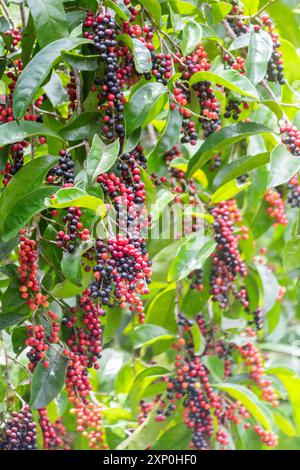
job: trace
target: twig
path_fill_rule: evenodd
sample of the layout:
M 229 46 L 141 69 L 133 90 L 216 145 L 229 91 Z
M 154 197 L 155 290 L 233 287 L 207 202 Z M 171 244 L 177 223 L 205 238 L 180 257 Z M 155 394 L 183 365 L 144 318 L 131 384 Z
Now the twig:
M 156 146 L 157 142 L 157 138 L 154 127 L 152 124 L 150 124 L 147 126 L 148 132 L 148 134 L 150 138 L 152 146 Z
M 229 35 L 232 39 L 236 39 L 237 37 L 235 33 L 230 26 L 228 22 L 224 19 L 223 18 L 222 23 L 225 29 Z
M 76 89 L 77 109 L 78 115 L 82 114 L 82 110 L 81 91 L 81 83 L 80 74 L 78 69 L 74 67 L 73 69 L 75 78 Z M 90 146 L 87 140 L 88 139 L 84 139 L 84 143 L 86 151 L 87 156 L 88 155 L 90 151 Z
M 2 7 L 3 11 L 9 22 L 12 28 L 14 28 L 14 23 L 12 19 L 5 3 L 4 0 L 0 0 L 0 3 Z
M 24 30 L 26 26 L 26 16 L 25 12 L 24 3 L 22 3 L 24 2 L 20 3 L 20 13 L 22 24 L 22 29 Z
M 271 5 L 274 3 L 275 3 L 276 0 L 269 0 L 269 2 L 256 12 L 254 16 L 253 14 L 253 18 L 258 16 L 266 9 Z

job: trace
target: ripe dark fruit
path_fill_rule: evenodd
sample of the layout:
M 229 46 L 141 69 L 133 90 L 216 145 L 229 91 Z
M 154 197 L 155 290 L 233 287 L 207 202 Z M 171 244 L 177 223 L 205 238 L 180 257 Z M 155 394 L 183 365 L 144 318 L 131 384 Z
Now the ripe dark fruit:
M 0 450 L 37 450 L 37 432 L 36 425 L 33 420 L 33 416 L 28 406 L 26 406 L 20 411 L 15 411 L 10 415 L 9 419 L 5 421 L 3 429 L 0 434 Z

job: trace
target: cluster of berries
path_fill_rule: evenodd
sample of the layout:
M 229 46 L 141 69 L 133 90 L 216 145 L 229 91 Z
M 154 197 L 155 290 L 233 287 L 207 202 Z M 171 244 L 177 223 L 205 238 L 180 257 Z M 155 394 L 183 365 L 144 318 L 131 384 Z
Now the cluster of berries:
M 73 114 L 76 108 L 77 102 L 76 82 L 76 79 L 74 75 L 72 73 L 70 76 L 70 81 L 67 85 L 67 91 L 69 99 L 69 109 L 68 118 L 70 118 Z
M 186 340 L 182 337 L 173 346 L 177 353 L 175 358 L 176 376 L 169 378 L 167 385 L 167 404 L 164 400 L 160 402 L 160 407 L 157 412 L 157 421 L 162 421 L 174 411 L 177 407 L 177 402 L 183 399 L 183 416 L 185 424 L 192 430 L 192 440 L 190 444 L 191 447 L 199 450 L 204 450 L 209 449 L 211 439 L 214 434 L 214 422 L 218 425 L 216 436 L 217 441 L 224 449 L 229 443 L 227 434 L 221 426 L 222 404 L 221 396 L 215 393 L 212 388 L 210 383 L 208 371 L 201 361 L 200 357 L 195 355 L 191 338 L 190 330 L 193 323 L 180 314 L 179 319 L 179 325 L 190 337 Z M 199 318 L 199 328 L 205 328 L 202 318 Z
M 201 269 L 197 269 L 195 270 L 189 274 L 188 278 L 191 280 L 190 288 L 198 291 L 202 291 L 204 290 L 203 279 L 203 270 Z
M 3 185 L 6 186 L 15 174 L 23 167 L 24 161 L 24 148 L 27 148 L 29 144 L 25 141 L 24 141 L 11 145 L 9 152 L 8 159 L 6 164 L 5 169 L 0 173 L 4 175 L 3 178 Z
M 298 179 L 298 176 L 295 175 L 289 182 L 287 187 L 288 187 L 289 192 L 288 193 L 287 201 L 289 205 L 293 208 L 297 207 L 298 209 L 300 206 L 300 187 Z
M 59 426 L 52 423 L 49 418 L 47 409 L 43 408 L 38 410 L 39 416 L 39 423 L 41 430 L 43 438 L 43 448 L 46 450 L 52 450 L 60 448 L 62 446 L 63 442 L 60 436 L 60 433 L 62 429 L 61 425 Z
M 51 169 L 47 176 L 47 182 L 50 184 L 61 185 L 64 187 L 72 187 L 74 183 L 74 163 L 72 159 L 72 155 L 68 152 L 64 150 L 60 150 L 60 158 L 58 163 L 55 167 Z
M 82 433 L 83 437 L 88 438 L 89 447 L 94 450 L 105 450 L 109 448 L 105 442 L 105 433 L 103 427 L 103 417 L 102 419 L 103 412 L 102 407 L 98 404 L 92 403 L 90 402 L 88 407 L 77 406 L 70 411 L 71 414 L 76 415 L 77 423 L 77 432 Z
M 277 189 L 270 188 L 267 192 L 264 197 L 264 200 L 268 203 L 269 207 L 268 207 L 267 211 L 270 217 L 275 220 L 275 224 L 286 225 L 288 224 L 288 220 L 286 216 L 285 209 L 285 204 L 280 193 L 279 193 Z
M 23 228 L 20 232 L 19 262 L 18 270 L 20 278 L 20 285 L 19 289 L 22 299 L 26 300 L 30 309 L 34 311 L 41 306 L 48 307 L 49 305 L 45 296 L 40 293 L 40 285 L 37 278 L 38 272 L 37 262 L 38 256 L 36 249 L 36 241 L 30 239 L 25 235 L 26 231 Z
M 213 229 L 214 227 L 214 236 L 217 246 L 215 251 L 212 256 L 211 293 L 215 302 L 219 302 L 221 308 L 226 308 L 228 305 L 230 290 L 241 303 L 247 310 L 249 305 L 246 288 L 237 289 L 234 284 L 239 274 L 244 279 L 247 275 L 247 268 L 239 253 L 238 243 L 241 236 L 234 233 L 235 230 L 234 223 L 241 223 L 241 219 L 239 210 L 234 200 L 227 200 L 229 201 L 219 203 L 216 207 L 211 210 L 211 213 L 214 218 Z M 247 238 L 247 227 L 241 226 L 243 240 Z
M 82 212 L 79 207 L 69 207 L 66 214 L 62 219 L 65 224 L 65 229 L 57 232 L 56 239 L 56 245 L 61 248 L 71 253 L 76 249 L 78 242 L 88 240 L 89 236 L 89 229 L 84 229 L 80 219 Z
M 264 364 L 264 360 L 261 351 L 258 350 L 254 343 L 249 340 L 242 345 L 236 345 L 236 347 L 249 370 L 250 377 L 257 385 L 261 392 L 263 400 L 270 403 L 273 407 L 277 407 L 279 404 L 279 400 L 278 395 L 274 389 L 271 380 L 265 378 L 266 373 Z M 247 328 L 246 333 L 254 338 L 257 334 L 249 328 Z
M 21 411 L 16 411 L 12 413 L 8 420 L 5 421 L 4 427 L 0 435 L 0 450 L 37 450 L 37 432 L 36 425 L 29 407 L 25 406 Z
M 85 32 L 84 36 L 94 41 L 94 49 L 99 55 L 100 60 L 104 63 L 105 69 L 105 75 L 103 80 L 99 84 L 96 80 L 96 85 L 101 85 L 100 92 L 98 97 L 101 103 L 101 107 L 105 110 L 103 132 L 108 140 L 113 140 L 118 137 L 124 138 L 123 112 L 125 99 L 123 93 L 123 89 L 126 79 L 131 75 L 132 69 L 131 61 L 126 61 L 126 66 L 120 62 L 120 58 L 124 58 L 129 51 L 128 47 L 119 45 L 116 39 L 118 26 L 115 20 L 110 14 L 93 16 L 93 13 L 88 13 L 85 25 L 86 28 L 92 28 L 92 33 Z
M 273 46 L 273 52 L 268 65 L 267 74 L 266 79 L 272 82 L 276 82 L 280 84 L 280 85 L 284 85 L 286 82 L 284 75 L 284 70 L 282 54 L 280 50 L 281 45 L 279 35 L 274 32 L 274 26 L 272 21 L 268 15 L 264 15 L 260 18 L 263 25 L 267 30 L 272 40 Z

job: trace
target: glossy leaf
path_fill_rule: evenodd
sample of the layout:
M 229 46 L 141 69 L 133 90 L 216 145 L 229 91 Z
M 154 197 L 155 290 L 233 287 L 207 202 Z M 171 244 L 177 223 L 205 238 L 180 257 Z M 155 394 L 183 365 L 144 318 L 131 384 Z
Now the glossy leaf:
M 213 251 L 216 245 L 214 241 L 203 236 L 203 234 L 197 232 L 191 236 L 188 236 L 187 239 L 180 247 L 170 266 L 168 274 L 168 281 L 178 281 L 186 277 L 191 272 L 196 269 L 201 269 L 204 263 Z
M 64 38 L 68 36 L 67 18 L 66 17 L 62 0 L 27 0 L 27 3 L 34 21 L 35 29 L 38 41 L 41 48 L 42 48 L 58 39 Z
M 21 228 L 23 228 L 36 213 L 42 212 L 46 208 L 45 203 L 45 198 L 49 197 L 56 192 L 57 188 L 49 186 L 47 187 L 41 188 L 27 194 L 20 200 L 15 204 L 7 214 L 4 225 L 4 231 L 3 240 L 6 241 L 10 240 L 17 235 Z
M 83 139 L 91 139 L 100 131 L 101 121 L 99 113 L 94 111 L 87 111 L 77 116 L 75 115 L 73 119 L 59 132 L 62 138 L 69 141 L 76 142 Z
M 139 73 L 145 73 L 151 71 L 152 67 L 152 61 L 150 52 L 144 44 L 140 40 L 136 38 L 131 38 L 129 35 L 123 34 L 118 35 L 118 39 L 126 44 L 131 50 L 133 54 L 136 71 Z
M 123 1 L 124 0 L 105 0 L 104 2 L 105 6 L 112 9 L 116 12 L 119 17 L 126 21 L 128 21 L 129 20 L 131 15 L 128 9 L 125 5 Z
M 18 124 L 15 120 L 1 125 L 0 130 L 0 146 L 2 147 L 6 145 L 12 144 L 26 139 L 30 137 L 39 136 L 43 136 L 52 137 L 61 141 L 62 139 L 59 134 L 52 130 L 46 127 L 42 124 L 35 122 L 26 121 L 22 121 Z
M 270 311 L 277 299 L 279 291 L 279 287 L 278 282 L 275 276 L 270 269 L 266 266 L 262 264 L 257 264 L 256 267 L 261 278 L 263 286 L 264 297 L 263 310 L 265 314 Z
M 218 173 L 214 181 L 214 186 L 218 187 L 227 183 L 234 179 L 247 173 L 259 167 L 267 164 L 270 160 L 270 154 L 267 152 L 263 153 L 252 156 L 247 155 L 239 157 L 238 159 L 226 164 Z
M 30 192 L 40 187 L 43 181 L 45 176 L 48 172 L 58 161 L 58 157 L 50 156 L 45 156 L 42 158 L 33 160 L 26 164 L 13 178 L 3 192 L 0 199 L 0 211 L 3 215 L 0 224 L 0 231 L 2 231 L 4 223 L 6 219 L 6 215 L 10 213 L 14 206 L 25 197 Z
M 249 181 L 243 184 L 239 184 L 236 180 L 232 180 L 227 183 L 226 183 L 222 186 L 212 195 L 211 200 L 211 204 L 217 204 L 223 201 L 225 201 L 232 198 L 239 193 L 245 189 L 250 186 L 251 182 Z
M 208 138 L 203 144 L 193 157 L 189 163 L 187 176 L 190 177 L 194 174 L 197 169 L 202 167 L 209 159 L 212 155 L 217 153 L 227 147 L 243 140 L 252 135 L 268 133 L 273 131 L 269 128 L 257 123 L 251 122 L 253 123 L 241 123 L 226 127 L 208 137 Z
M 299 269 L 300 265 L 300 239 L 298 236 L 297 238 L 293 238 L 288 241 L 284 247 L 282 255 L 283 263 L 286 270 L 291 271 L 289 270 Z
M 161 6 L 159 1 L 157 0 L 138 0 L 138 3 L 144 6 L 147 11 L 153 18 L 157 26 L 159 26 L 162 12 L 161 14 Z
M 247 76 L 255 85 L 265 78 L 268 66 L 268 64 L 273 52 L 273 45 L 272 40 L 269 34 L 264 31 L 256 32 L 252 28 L 250 35 L 250 42 L 247 59 L 245 63 L 245 67 Z
M 179 140 L 180 136 L 180 132 L 182 124 L 182 116 L 177 109 L 176 109 L 169 112 L 168 120 L 164 131 L 156 145 L 148 157 L 148 168 L 150 173 L 155 173 L 159 172 L 162 166 L 164 159 L 164 153 L 172 148 Z
M 78 188 L 63 188 L 56 193 L 55 198 L 49 198 L 45 200 L 45 205 L 48 207 L 59 208 L 57 209 L 65 208 L 73 206 L 87 208 L 93 210 L 100 217 L 104 217 L 106 213 L 106 206 L 102 200 L 96 197 L 89 195 L 82 190 Z
M 200 25 L 196 22 L 193 20 L 188 20 L 185 24 L 182 33 L 182 41 L 181 46 L 182 52 L 184 56 L 188 55 L 192 52 L 193 52 L 196 47 L 200 42 L 202 37 L 202 29 Z
M 59 39 L 46 46 L 39 52 L 33 58 L 24 69 L 17 83 L 14 93 L 13 111 L 16 118 L 18 119 L 22 118 L 33 100 L 39 88 L 47 77 L 52 68 L 60 57 L 63 50 L 71 50 L 83 44 L 91 42 L 82 38 L 65 38 L 63 39 Z
M 190 86 L 191 86 L 202 81 L 210 81 L 218 85 L 223 86 L 235 92 L 248 97 L 258 100 L 258 96 L 257 91 L 254 85 L 249 81 L 247 77 L 232 69 L 228 70 L 221 70 L 218 74 L 208 71 L 198 72 L 192 75 L 191 79 L 189 81 Z
M 99 67 L 99 61 L 98 56 L 94 55 L 85 55 L 67 51 L 62 51 L 62 58 L 71 66 L 83 71 L 96 71 Z
M 148 114 L 160 98 L 167 92 L 166 87 L 159 83 L 148 83 L 137 90 L 130 98 L 130 100 L 125 109 L 126 131 L 127 135 L 129 135 L 136 129 L 141 126 L 146 119 Z M 143 106 L 140 104 L 143 103 Z
M 64 356 L 61 348 L 55 345 L 53 345 L 46 357 L 49 362 L 49 367 L 45 368 L 42 361 L 40 361 L 35 370 L 33 375 L 31 387 L 30 406 L 33 409 L 40 409 L 45 407 L 58 395 L 62 388 L 65 380 L 67 366 L 68 364 L 68 359 Z
M 300 163 L 298 158 L 290 153 L 287 148 L 284 144 L 278 144 L 273 150 L 271 154 L 271 158 L 270 173 L 269 178 L 268 187 L 274 187 L 286 183 L 299 171 L 300 167 Z
M 254 419 L 259 423 L 267 430 L 273 430 L 272 414 L 261 404 L 256 396 L 252 391 L 247 388 L 243 386 L 230 383 L 225 384 L 215 384 L 214 386 L 220 390 L 225 392 L 236 400 L 240 401 L 245 407 Z
M 87 161 L 87 168 L 86 166 L 88 176 L 91 181 L 96 181 L 97 176 L 108 171 L 114 164 L 119 154 L 120 147 L 119 140 L 117 140 L 110 144 L 106 145 L 104 144 L 98 135 L 95 135 L 93 141 L 91 149 Z

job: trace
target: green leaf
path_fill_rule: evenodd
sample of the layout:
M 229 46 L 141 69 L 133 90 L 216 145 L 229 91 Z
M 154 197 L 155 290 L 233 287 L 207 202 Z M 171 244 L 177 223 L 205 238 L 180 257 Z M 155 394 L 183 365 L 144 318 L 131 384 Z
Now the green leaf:
M 22 121 L 18 124 L 15 120 L 1 125 L 0 128 L 0 145 L 1 147 L 21 141 L 26 139 L 30 137 L 39 136 L 44 136 L 53 137 L 61 141 L 62 139 L 56 132 L 46 127 L 42 124 L 37 122 L 27 121 Z
M 218 1 L 218 3 L 214 3 L 211 7 L 211 11 L 213 19 L 213 24 L 216 24 L 220 22 L 223 18 L 229 14 L 232 9 L 232 5 L 229 4 L 222 1 Z
M 263 310 L 265 314 L 271 310 L 275 303 L 278 296 L 279 288 L 278 282 L 275 276 L 272 272 L 268 266 L 258 263 L 257 262 L 256 268 L 260 276 L 263 286 L 264 297 Z
M 160 26 L 160 22 L 161 16 L 162 15 L 160 2 L 157 0 L 138 0 L 138 3 L 144 6 L 148 13 L 150 14 L 157 26 Z
M 241 95 L 253 98 L 259 100 L 258 94 L 256 89 L 254 85 L 249 81 L 249 79 L 235 70 L 230 69 L 228 70 L 220 70 L 218 74 L 208 71 L 198 72 L 192 75 L 191 79 L 189 81 L 190 86 L 197 83 L 204 81 L 209 81 L 221 86 L 223 86 Z
M 66 279 L 78 287 L 82 287 L 83 273 L 81 261 L 82 254 L 92 247 L 94 246 L 94 241 L 92 238 L 83 242 L 77 247 L 75 251 L 71 253 L 67 252 L 64 252 L 63 257 L 61 263 L 62 272 Z
M 141 179 L 145 186 L 146 198 L 146 205 L 149 212 L 153 204 L 155 204 L 156 200 L 156 190 L 154 186 L 151 178 L 146 170 L 141 167 L 139 167 L 140 171 L 140 175 Z
M 250 16 L 255 15 L 253 14 L 257 13 L 259 5 L 259 0 L 242 0 L 242 1 L 244 7 L 244 11 L 245 15 Z
M 245 49 L 244 48 L 249 46 L 250 40 L 250 33 L 246 33 L 239 36 L 235 38 L 237 39 L 234 39 L 229 48 L 229 51 L 241 49 Z
M 174 285 L 171 285 L 158 294 L 151 302 L 147 311 L 146 320 L 147 324 L 157 325 L 176 333 L 177 331 L 177 325 L 175 319 L 174 311 L 175 307 L 175 297 L 176 291 Z
M 26 344 L 26 340 L 28 339 L 28 335 L 26 326 L 20 326 L 22 327 L 17 327 L 13 329 L 11 337 L 13 349 L 14 352 L 17 356 L 20 355 L 23 350 L 27 347 Z
M 158 173 L 160 169 L 164 166 L 164 153 L 174 147 L 175 144 L 178 143 L 180 136 L 180 132 L 182 124 L 182 116 L 177 108 L 174 110 L 170 110 L 167 123 L 163 133 L 158 141 L 156 145 L 148 157 L 148 169 L 150 173 Z
M 0 231 L 2 231 L 7 216 L 16 204 L 24 198 L 29 193 L 39 188 L 43 182 L 45 176 L 48 172 L 58 161 L 60 157 L 48 156 L 50 155 L 35 159 L 26 164 L 14 177 L 10 182 L 3 192 L 0 199 L 0 212 L 2 215 L 0 223 Z
M 82 270 L 81 259 L 81 250 L 76 250 L 72 253 L 64 252 L 62 260 L 61 265 L 62 272 L 66 279 L 75 285 L 81 287 L 82 285 L 81 283 L 83 274 Z
M 209 136 L 200 148 L 195 154 L 189 163 L 187 177 L 190 177 L 209 160 L 211 156 L 215 154 L 229 146 L 241 141 L 252 135 L 267 133 L 272 133 L 271 129 L 258 123 L 250 122 L 252 123 L 239 123 L 232 126 L 228 126 Z
M 288 182 L 300 169 L 300 159 L 296 156 L 292 155 L 284 144 L 278 144 L 273 150 L 271 154 L 271 161 L 268 188 L 275 187 Z
M 202 36 L 202 29 L 200 25 L 193 20 L 188 20 L 185 24 L 182 33 L 182 41 L 181 46 L 182 52 L 184 56 L 188 55 L 192 52 L 193 52 L 196 47 L 201 40 Z
M 110 144 L 105 145 L 97 134 L 94 137 L 92 145 L 91 150 L 87 159 L 87 168 L 86 166 L 88 176 L 91 181 L 95 181 L 97 178 L 97 176 L 108 171 L 114 164 L 119 154 L 120 148 L 119 140 L 116 140 Z
M 256 85 L 265 78 L 268 67 L 268 64 L 273 52 L 273 43 L 270 34 L 264 31 L 256 32 L 252 29 L 250 35 L 250 43 L 247 58 L 245 64 L 246 73 L 248 78 Z
M 62 51 L 62 57 L 70 66 L 78 69 L 84 71 L 94 71 L 98 70 L 99 66 L 99 60 L 98 56 L 94 55 L 85 55 L 67 51 Z
M 267 164 L 270 160 L 270 154 L 267 152 L 251 156 L 253 155 L 245 155 L 238 158 L 238 159 L 226 164 L 218 173 L 214 181 L 214 186 L 218 187 L 227 183 L 234 179 L 239 177 L 259 167 Z
M 250 186 L 251 182 L 249 181 L 243 184 L 239 184 L 236 180 L 232 180 L 230 181 L 219 188 L 217 190 L 212 196 L 211 199 L 211 204 L 217 204 L 223 201 L 225 201 L 232 198 L 239 193 L 245 189 Z
M 43 87 L 45 92 L 47 95 L 53 107 L 56 107 L 62 105 L 67 102 L 68 98 L 68 96 L 64 87 L 63 86 L 61 78 L 54 72 L 53 71 L 50 81 Z
M 33 101 L 36 94 L 39 88 L 43 83 L 51 70 L 56 64 L 60 58 L 62 50 L 71 50 L 82 44 L 90 43 L 90 41 L 83 38 L 65 38 L 54 41 L 37 53 L 31 61 L 26 66 L 18 80 L 14 93 L 13 111 L 16 119 L 22 118 Z
M 3 240 L 6 241 L 10 240 L 19 233 L 20 229 L 26 225 L 33 216 L 46 208 L 44 201 L 46 197 L 49 197 L 57 191 L 57 187 L 53 186 L 54 187 L 48 186 L 50 187 L 40 188 L 27 194 L 12 207 L 10 211 L 6 214 L 4 226 L 4 231 Z
M 123 0 L 105 0 L 104 3 L 105 6 L 112 9 L 116 12 L 119 17 L 126 21 L 128 21 L 129 20 L 131 16 L 130 12 L 123 2 Z
M 160 405 L 159 406 L 159 402 L 153 409 L 150 413 L 145 421 L 126 439 L 117 447 L 117 450 L 145 450 L 148 446 L 150 442 L 156 442 L 158 437 L 161 433 L 168 423 L 168 419 L 163 422 L 156 422 L 157 411 Z
M 147 347 L 153 344 L 154 342 L 162 340 L 173 340 L 177 337 L 174 334 L 166 329 L 156 325 L 145 324 L 140 326 L 135 329 L 132 335 L 132 339 L 134 347 L 135 348 Z
M 46 207 L 59 208 L 57 209 L 72 207 L 70 206 L 82 207 L 93 210 L 100 217 L 104 217 L 106 214 L 106 206 L 104 202 L 100 199 L 96 197 L 88 195 L 86 192 L 78 188 L 72 187 L 74 188 L 65 188 L 61 189 L 56 193 L 55 198 L 46 199 L 45 202 Z
M 45 368 L 42 361 L 39 362 L 34 372 L 31 386 L 30 407 L 33 409 L 39 409 L 44 408 L 56 397 L 57 397 L 64 384 L 68 363 L 68 359 L 63 354 L 62 349 L 55 345 L 52 346 L 45 358 L 49 361 L 49 367 Z
M 236 400 L 241 402 L 253 417 L 258 422 L 267 430 L 271 431 L 273 428 L 273 422 L 272 415 L 267 408 L 262 405 L 256 395 L 250 390 L 244 386 L 234 384 L 230 383 L 224 384 L 214 384 L 214 387 L 225 392 Z
M 293 413 L 295 422 L 297 429 L 298 435 L 300 431 L 300 379 L 295 376 L 287 376 L 283 374 L 276 373 L 276 375 L 282 383 L 287 391 L 290 402 L 292 406 Z
M 94 135 L 100 131 L 101 125 L 101 120 L 99 112 L 91 111 L 86 111 L 79 115 L 75 115 L 71 121 L 60 131 L 61 136 L 66 140 L 74 142 L 85 139 L 93 139 Z
M 4 330 L 19 323 L 20 323 L 26 319 L 26 315 L 19 313 L 12 312 L 10 313 L 1 313 L 0 316 L 0 330 Z
M 136 38 L 132 38 L 126 34 L 121 34 L 117 36 L 117 40 L 124 42 L 131 50 L 133 54 L 135 65 L 136 71 L 141 74 L 147 72 L 151 71 L 152 67 L 151 53 L 144 44 L 143 42 Z
M 35 29 L 38 41 L 41 48 L 42 48 L 56 40 L 68 37 L 68 30 L 67 21 L 62 0 L 27 0 L 27 3 L 34 21 Z
M 197 324 L 194 324 L 190 329 L 193 341 L 194 349 L 194 353 L 197 357 L 198 354 L 199 356 L 203 354 L 205 350 L 206 345 L 206 341 L 199 328 Z
M 170 266 L 168 274 L 168 282 L 178 281 L 188 276 L 193 270 L 202 268 L 206 260 L 214 250 L 216 245 L 213 239 L 209 239 L 197 231 L 187 238 L 180 247 Z
M 166 87 L 159 83 L 148 83 L 137 90 L 130 98 L 129 102 L 125 108 L 126 133 L 129 135 L 136 129 L 142 125 L 147 118 L 151 110 L 162 96 L 166 95 L 167 91 Z
M 204 356 L 201 360 L 202 364 L 207 368 L 214 378 L 215 379 L 222 382 L 224 379 L 224 361 L 222 360 L 217 356 Z
M 298 237 L 289 240 L 284 247 L 282 255 L 283 262 L 285 270 L 290 271 L 290 270 L 299 269 L 300 267 L 300 237 Z
M 151 448 L 153 451 L 158 450 L 178 450 L 180 451 L 189 449 L 189 444 L 192 438 L 192 432 L 190 428 L 189 430 L 184 423 L 176 423 L 176 425 L 172 427 L 165 432 L 156 440 Z

